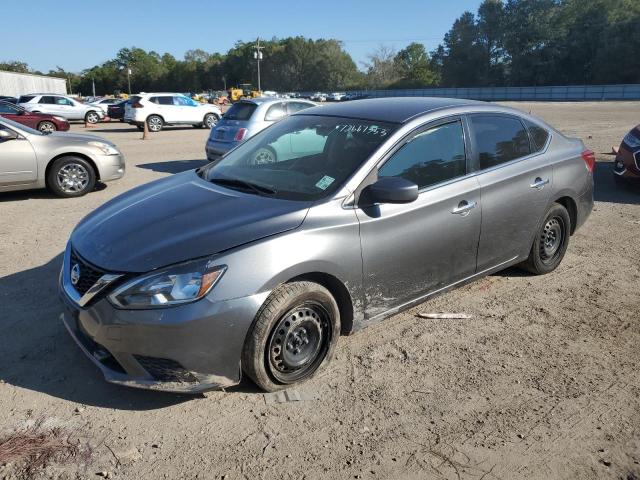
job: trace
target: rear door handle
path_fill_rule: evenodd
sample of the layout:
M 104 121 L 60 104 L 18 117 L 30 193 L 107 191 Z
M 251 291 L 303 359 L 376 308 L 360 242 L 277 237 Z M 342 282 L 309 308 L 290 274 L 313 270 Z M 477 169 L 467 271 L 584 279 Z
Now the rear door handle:
M 477 203 L 474 201 L 469 202 L 465 200 L 464 200 L 457 204 L 459 205 L 450 212 L 453 214 L 457 214 L 463 216 L 465 216 L 469 214 L 472 209 L 476 207 Z
M 543 180 L 539 177 L 537 177 L 534 182 L 530 186 L 530 187 L 538 190 L 542 190 L 546 184 L 547 185 L 549 183 L 549 179 Z

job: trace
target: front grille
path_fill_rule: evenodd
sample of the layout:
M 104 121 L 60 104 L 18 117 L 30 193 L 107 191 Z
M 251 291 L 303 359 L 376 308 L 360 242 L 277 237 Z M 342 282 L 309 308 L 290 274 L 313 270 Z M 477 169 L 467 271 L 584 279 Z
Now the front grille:
M 182 365 L 175 361 L 168 359 L 137 355 L 133 355 L 134 357 L 141 365 L 155 380 L 165 382 L 196 383 L 198 382 L 197 378 L 183 367 Z
M 76 264 L 79 266 L 80 272 L 80 276 L 78 282 L 73 286 L 80 295 L 84 295 L 106 272 L 98 269 L 90 265 L 84 261 L 72 250 L 70 258 L 70 268 L 73 269 Z

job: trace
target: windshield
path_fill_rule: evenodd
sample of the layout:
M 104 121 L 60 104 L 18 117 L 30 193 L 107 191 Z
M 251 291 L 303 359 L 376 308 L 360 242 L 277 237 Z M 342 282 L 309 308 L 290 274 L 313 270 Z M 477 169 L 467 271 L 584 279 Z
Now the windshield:
M 277 198 L 308 201 L 322 198 L 336 191 L 390 135 L 396 126 L 390 124 L 349 118 L 294 115 L 259 133 L 229 153 L 218 162 L 204 168 L 199 172 L 203 178 L 226 187 Z
M 15 129 L 22 133 L 26 133 L 36 135 L 45 135 L 39 131 L 18 123 L 4 117 L 0 113 L 0 117 L 3 123 L 10 127 Z

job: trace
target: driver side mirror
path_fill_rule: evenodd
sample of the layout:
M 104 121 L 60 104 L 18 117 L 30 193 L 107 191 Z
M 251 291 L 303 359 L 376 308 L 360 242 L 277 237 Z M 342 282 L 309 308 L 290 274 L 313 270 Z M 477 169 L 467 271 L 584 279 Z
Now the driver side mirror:
M 11 130 L 0 129 L 0 141 L 4 141 L 13 140 L 17 139 L 19 136 L 17 133 Z
M 368 186 L 362 191 L 359 202 L 360 206 L 365 206 L 388 203 L 395 204 L 404 204 L 414 202 L 418 197 L 418 186 L 414 183 L 406 179 L 399 177 L 383 177 L 376 182 Z

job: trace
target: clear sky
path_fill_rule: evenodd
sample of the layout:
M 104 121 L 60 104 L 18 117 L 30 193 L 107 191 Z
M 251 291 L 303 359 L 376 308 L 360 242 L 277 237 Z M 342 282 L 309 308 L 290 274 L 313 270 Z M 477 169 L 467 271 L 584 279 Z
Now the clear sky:
M 311 38 L 335 38 L 341 40 L 360 68 L 367 55 L 383 45 L 399 50 L 412 41 L 424 43 L 430 52 L 440 42 L 456 18 L 466 10 L 477 12 L 481 0 L 372 0 L 368 1 L 332 0 L 313 1 L 255 0 L 220 1 L 190 0 L 65 0 L 61 2 L 50 0 L 2 0 L 2 18 L 6 20 L 0 30 L 0 61 L 17 60 L 28 63 L 30 67 L 46 72 L 58 65 L 67 70 L 79 71 L 113 58 L 120 48 L 134 46 L 163 53 L 168 52 L 180 59 L 188 49 L 200 48 L 209 52 L 226 52 L 237 40 L 250 41 L 259 36 L 266 39 L 300 35 Z

